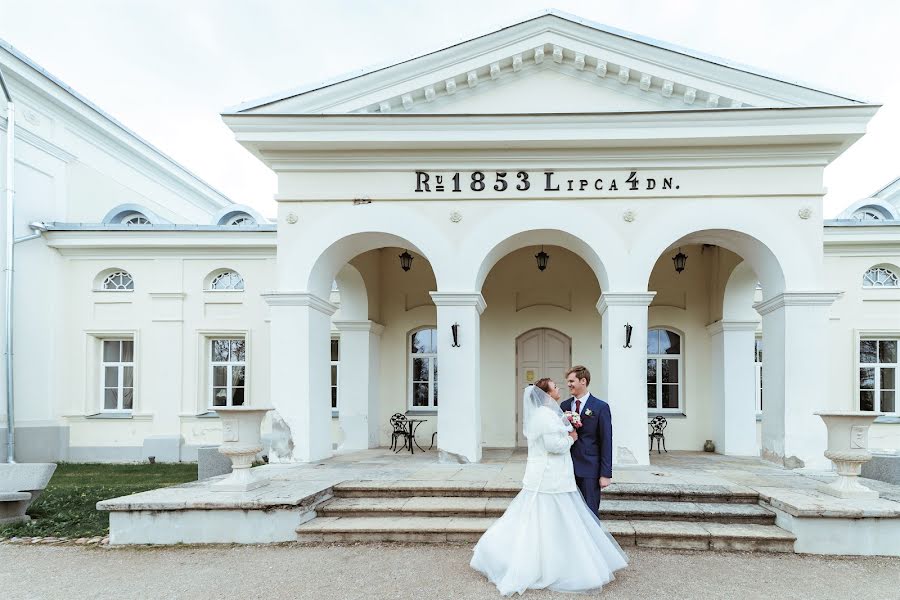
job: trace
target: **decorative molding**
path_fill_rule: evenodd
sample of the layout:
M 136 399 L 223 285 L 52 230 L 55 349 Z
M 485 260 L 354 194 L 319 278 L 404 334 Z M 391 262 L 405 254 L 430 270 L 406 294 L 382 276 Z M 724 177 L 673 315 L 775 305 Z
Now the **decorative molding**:
M 753 304 L 753 308 L 762 316 L 783 308 L 787 306 L 807 306 L 814 307 L 823 306 L 827 307 L 831 305 L 845 293 L 841 291 L 810 291 L 808 292 L 785 292 L 767 300 Z
M 612 69 L 621 85 L 637 85 L 642 92 L 654 91 L 654 75 L 626 64 L 614 63 L 556 43 L 546 43 L 535 48 L 529 56 L 519 51 L 499 60 L 495 59 L 474 69 L 470 68 L 452 77 L 443 79 L 443 87 L 447 97 L 457 92 L 457 78 L 464 78 L 469 89 L 478 86 L 482 78 L 496 81 L 511 73 L 518 73 L 529 66 L 534 67 L 543 65 L 545 56 L 549 53 L 557 69 L 570 68 L 580 72 L 591 66 L 597 78 L 605 78 Z M 676 86 L 683 91 L 683 104 L 692 105 L 699 99 L 709 109 L 742 107 L 744 103 L 737 99 L 722 98 L 720 94 L 700 89 L 687 83 L 680 83 L 673 79 L 657 74 L 657 81 L 661 81 L 657 89 L 662 97 L 668 99 L 673 96 Z M 396 107 L 402 106 L 407 112 L 423 101 L 429 103 L 439 98 L 440 82 L 435 82 L 413 89 L 409 89 L 397 95 L 359 108 L 362 113 L 380 112 L 389 113 Z M 685 82 L 690 75 L 685 74 Z M 599 54 L 602 50 L 597 48 Z
M 287 223 L 292 225 L 297 223 L 299 219 L 298 219 L 297 215 L 292 212 L 289 212 L 285 219 Z
M 758 329 L 760 324 L 758 321 L 732 320 L 725 320 L 715 322 L 707 326 L 706 329 L 710 336 L 716 335 L 728 331 L 735 331 L 754 332 Z
M 376 322 L 369 320 L 335 320 L 331 322 L 337 330 L 341 332 L 368 332 L 373 334 L 379 336 L 383 333 L 385 326 Z
M 636 220 L 636 213 L 633 209 L 628 209 L 623 212 L 622 217 L 625 222 L 630 223 Z
M 799 218 L 806 220 L 810 218 L 814 214 L 811 208 L 807 206 L 803 206 L 798 210 L 798 214 Z
M 332 303 L 319 297 L 314 294 L 306 292 L 276 292 L 275 291 L 260 294 L 269 306 L 277 306 L 281 307 L 285 306 L 308 307 L 331 317 L 339 308 Z
M 486 303 L 483 296 L 480 292 L 447 292 L 433 291 L 429 293 L 435 305 L 439 307 L 444 306 L 474 306 L 478 311 L 479 315 L 483 313 L 486 307 Z
M 46 153 L 66 163 L 74 162 L 78 157 L 72 154 L 61 147 L 41 137 L 22 127 L 16 127 L 16 138 L 21 140 Z M 6 132 L 7 126 L 7 119 L 4 117 L 0 117 L 0 131 Z
M 450 214 L 450 221 L 454 223 L 458 223 L 462 220 L 463 216 L 461 212 L 456 210 L 452 210 Z
M 649 307 L 657 292 L 602 292 L 596 306 L 598 311 L 601 315 L 605 313 L 608 307 L 613 306 L 638 306 Z

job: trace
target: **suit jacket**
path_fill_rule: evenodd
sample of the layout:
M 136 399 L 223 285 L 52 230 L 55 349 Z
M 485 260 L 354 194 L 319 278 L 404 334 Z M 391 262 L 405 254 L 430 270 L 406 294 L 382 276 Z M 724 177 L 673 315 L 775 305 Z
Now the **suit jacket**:
M 611 412 L 608 404 L 592 395 L 589 395 L 581 412 L 582 427 L 577 429 L 578 439 L 571 447 L 571 452 L 574 468 L 575 476 L 586 478 L 612 477 L 612 433 Z M 570 398 L 562 402 L 560 406 L 563 411 L 574 411 L 574 398 Z M 586 415 L 586 411 L 590 411 L 591 415 Z

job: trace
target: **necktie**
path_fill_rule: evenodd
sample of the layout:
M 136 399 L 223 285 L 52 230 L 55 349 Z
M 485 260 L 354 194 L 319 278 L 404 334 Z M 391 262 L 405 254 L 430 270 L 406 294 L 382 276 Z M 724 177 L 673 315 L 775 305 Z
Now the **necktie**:
M 578 413 L 580 413 L 580 409 L 581 403 L 580 399 L 576 399 L 575 404 L 577 414 Z

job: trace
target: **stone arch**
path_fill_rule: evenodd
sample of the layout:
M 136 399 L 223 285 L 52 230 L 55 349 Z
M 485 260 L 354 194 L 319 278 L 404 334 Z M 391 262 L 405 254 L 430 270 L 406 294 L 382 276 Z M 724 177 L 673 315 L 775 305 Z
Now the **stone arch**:
M 348 263 L 343 266 L 335 277 L 340 297 L 340 304 L 338 312 L 334 316 L 334 320 L 368 320 L 369 306 L 368 294 L 364 279 L 356 267 Z
M 753 301 L 756 290 L 756 286 L 759 280 L 752 267 L 746 261 L 742 261 L 732 271 L 725 286 L 723 298 L 723 308 L 722 321 L 759 321 L 759 315 L 753 308 Z

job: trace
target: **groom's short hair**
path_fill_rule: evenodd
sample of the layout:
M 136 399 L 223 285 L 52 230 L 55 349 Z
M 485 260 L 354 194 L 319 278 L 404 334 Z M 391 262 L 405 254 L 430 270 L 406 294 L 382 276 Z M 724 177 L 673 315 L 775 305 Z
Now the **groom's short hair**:
M 577 379 L 586 379 L 586 384 L 590 384 L 591 377 L 590 372 L 587 368 L 581 365 L 576 365 L 569 368 L 566 372 L 566 378 L 570 374 L 574 373 Z

